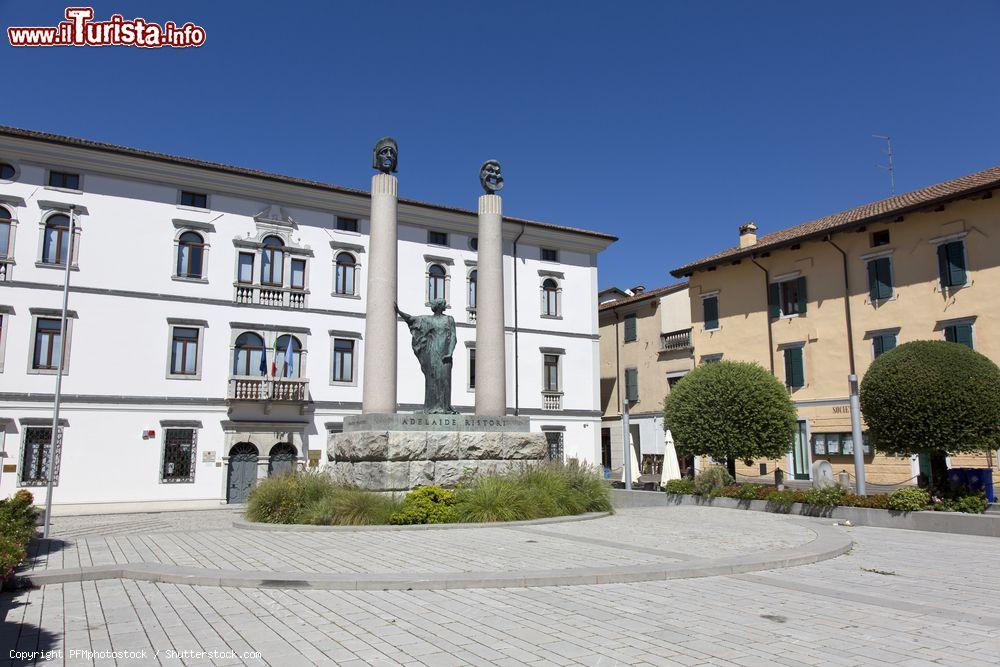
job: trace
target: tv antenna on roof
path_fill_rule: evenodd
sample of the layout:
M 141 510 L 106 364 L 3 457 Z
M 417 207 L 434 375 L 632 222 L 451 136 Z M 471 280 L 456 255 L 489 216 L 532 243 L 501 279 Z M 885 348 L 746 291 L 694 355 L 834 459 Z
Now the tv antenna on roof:
M 888 165 L 879 164 L 876 166 L 887 171 L 890 179 L 890 196 L 894 196 L 894 166 L 892 145 L 890 136 L 885 135 L 873 134 L 872 137 L 878 139 L 885 140 L 888 149 L 884 152 L 887 155 Z

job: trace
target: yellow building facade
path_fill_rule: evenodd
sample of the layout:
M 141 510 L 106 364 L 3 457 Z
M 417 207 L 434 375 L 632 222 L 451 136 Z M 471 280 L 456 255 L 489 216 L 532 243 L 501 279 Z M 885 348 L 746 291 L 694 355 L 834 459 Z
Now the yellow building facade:
M 665 449 L 662 406 L 671 386 L 693 368 L 690 310 L 686 281 L 654 289 L 606 290 L 599 295 L 600 377 L 602 420 L 602 466 L 610 470 L 612 479 L 621 479 L 625 440 L 622 423 L 623 401 L 629 398 L 630 426 L 630 444 L 642 472 L 656 477 L 660 473 Z
M 992 196 L 1000 184 L 998 167 L 758 237 L 753 223 L 740 227 L 740 245 L 676 269 L 672 275 L 688 278 L 695 362 L 704 363 L 720 359 L 755 362 L 768 369 L 788 386 L 799 416 L 798 431 L 792 448 L 785 460 L 755 461 L 751 467 L 739 462 L 737 472 L 745 476 L 771 475 L 777 466 L 798 479 L 809 479 L 811 462 L 827 458 L 836 471 L 854 472 L 848 378 L 853 372 L 861 379 L 876 355 L 907 341 L 945 339 L 967 344 L 1000 363 L 1000 197 Z M 912 484 L 927 465 L 921 458 L 866 453 L 866 478 L 872 484 Z M 977 456 L 955 456 L 948 463 L 953 467 L 993 467 L 996 481 L 998 452 Z

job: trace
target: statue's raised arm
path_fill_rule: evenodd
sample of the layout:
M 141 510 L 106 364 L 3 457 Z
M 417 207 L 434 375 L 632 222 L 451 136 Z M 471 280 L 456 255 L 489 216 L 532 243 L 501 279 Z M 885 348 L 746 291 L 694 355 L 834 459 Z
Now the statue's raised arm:
M 394 308 L 396 313 L 406 322 L 408 326 L 412 326 L 414 319 L 414 317 L 400 310 L 398 306 L 398 303 L 394 302 Z

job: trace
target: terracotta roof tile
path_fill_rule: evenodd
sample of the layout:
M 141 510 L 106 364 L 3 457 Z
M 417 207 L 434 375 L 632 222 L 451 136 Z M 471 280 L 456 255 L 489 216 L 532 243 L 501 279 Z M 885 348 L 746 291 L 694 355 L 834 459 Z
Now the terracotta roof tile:
M 634 303 L 671 293 L 687 286 L 688 281 L 684 280 L 666 286 L 644 291 L 636 295 L 616 300 L 603 303 L 599 305 L 599 311 L 611 310 L 618 307 Z
M 991 189 L 1000 187 L 1000 165 L 985 170 L 878 201 L 758 237 L 757 243 L 747 248 L 733 247 L 684 265 L 670 272 L 675 278 L 689 275 L 694 270 L 707 268 L 726 260 L 732 260 L 813 238 L 821 237 L 829 233 L 843 230 L 888 217 L 895 216 Z

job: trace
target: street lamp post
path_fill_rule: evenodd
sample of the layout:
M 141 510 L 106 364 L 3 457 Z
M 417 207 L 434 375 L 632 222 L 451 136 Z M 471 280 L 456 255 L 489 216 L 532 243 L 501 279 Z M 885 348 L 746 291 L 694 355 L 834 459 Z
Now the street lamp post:
M 861 426 L 861 419 L 858 390 L 858 376 L 851 373 L 849 377 L 850 395 L 850 407 L 853 445 L 853 456 L 855 468 L 856 486 L 856 494 L 860 496 L 866 495 L 865 468 L 863 446 L 863 436 Z
M 56 463 L 56 455 L 55 448 L 59 430 L 59 419 L 62 381 L 66 354 L 68 331 L 67 321 L 69 288 L 75 241 L 75 207 L 71 206 L 69 212 L 69 239 L 65 264 L 61 319 L 60 340 L 60 352 L 56 377 L 52 426 L 50 442 L 48 449 L 47 490 L 43 529 L 43 538 L 49 538 L 53 489 L 54 485 L 54 471 Z

